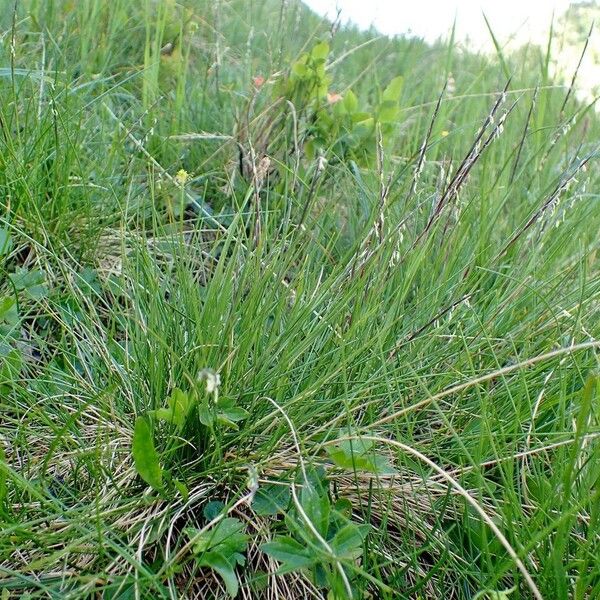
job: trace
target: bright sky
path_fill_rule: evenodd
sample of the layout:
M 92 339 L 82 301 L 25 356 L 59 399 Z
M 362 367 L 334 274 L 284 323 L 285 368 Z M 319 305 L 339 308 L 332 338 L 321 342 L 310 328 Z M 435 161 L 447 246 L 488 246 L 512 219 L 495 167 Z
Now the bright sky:
M 553 10 L 558 14 L 568 7 L 570 0 L 304 0 L 315 12 L 332 18 L 336 15 L 338 6 L 342 11 L 342 18 L 353 22 L 363 28 L 367 28 L 372 24 L 382 33 L 390 35 L 410 32 L 429 41 L 447 35 L 456 16 L 459 37 L 464 39 L 467 35 L 477 47 L 484 47 L 489 44 L 490 37 L 481 12 L 486 15 L 496 35 L 503 44 L 515 33 L 519 41 L 531 40 L 540 41 L 547 34 Z

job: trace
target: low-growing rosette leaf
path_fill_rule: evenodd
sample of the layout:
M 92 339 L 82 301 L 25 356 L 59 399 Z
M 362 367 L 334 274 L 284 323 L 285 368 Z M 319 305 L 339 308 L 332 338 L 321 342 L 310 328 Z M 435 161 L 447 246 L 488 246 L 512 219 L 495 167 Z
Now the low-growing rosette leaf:
M 338 530 L 330 542 L 331 547 L 336 556 L 341 559 L 355 559 L 360 557 L 363 551 L 363 545 L 370 529 L 370 525 L 359 525 L 349 522 L 339 530 Z
M 249 415 L 248 411 L 236 405 L 232 399 L 221 399 L 217 404 L 208 399 L 204 399 L 200 404 L 198 408 L 198 414 L 201 423 L 209 427 L 213 427 L 218 424 L 227 427 L 231 429 L 238 430 L 238 422 L 246 419 Z
M 277 571 L 278 575 L 308 568 L 314 565 L 317 559 L 311 551 L 293 538 L 288 536 L 278 536 L 271 542 L 266 543 L 261 546 L 261 550 L 267 555 L 281 563 Z
M 237 423 L 246 419 L 249 415 L 248 411 L 238 406 L 236 406 L 232 400 L 222 400 L 217 407 L 216 417 L 217 415 L 217 422 L 237 431 L 238 427 Z
M 391 475 L 397 472 L 390 463 L 388 458 L 374 451 L 374 445 L 372 441 L 357 438 L 349 440 L 341 440 L 335 444 L 327 447 L 327 451 L 332 461 L 339 467 L 345 470 L 354 471 L 362 471 L 371 473 L 377 475 Z
M 320 493 L 316 486 L 306 483 L 302 488 L 300 496 L 300 502 L 306 515 L 317 530 L 323 537 L 327 537 L 330 521 L 331 506 L 327 493 Z
M 239 590 L 239 584 L 237 576 L 235 572 L 235 564 L 230 561 L 223 553 L 212 551 L 203 554 L 202 558 L 197 560 L 198 566 L 210 568 L 218 573 L 223 580 L 228 594 L 232 597 L 236 597 Z
M 222 501 L 216 500 L 211 500 L 204 506 L 203 511 L 203 515 L 207 521 L 211 521 L 217 518 L 225 509 L 225 505 Z
M 252 502 L 252 508 L 257 515 L 262 516 L 271 516 L 282 512 L 289 506 L 291 495 L 289 486 L 285 485 L 268 484 L 264 486 L 260 486 L 256 493 Z
M 39 299 L 44 297 L 47 295 L 48 291 L 45 274 L 40 270 L 30 270 L 26 268 L 18 267 L 15 272 L 10 274 L 9 276 L 16 290 L 20 291 L 24 291 L 27 295 L 33 299 Z
M 211 568 L 220 575 L 223 580 L 228 594 L 233 597 L 237 595 L 239 588 L 239 584 L 235 569 L 237 565 L 243 566 L 245 562 L 245 553 L 249 537 L 244 532 L 245 526 L 239 519 L 230 517 L 223 519 L 206 531 L 201 531 L 191 528 L 186 529 L 186 533 L 193 542 L 193 552 L 198 566 Z

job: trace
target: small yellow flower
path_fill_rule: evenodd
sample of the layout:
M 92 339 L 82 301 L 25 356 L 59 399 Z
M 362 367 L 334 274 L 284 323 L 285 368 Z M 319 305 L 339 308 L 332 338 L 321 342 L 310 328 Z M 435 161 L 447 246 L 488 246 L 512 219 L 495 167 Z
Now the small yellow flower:
M 441 131 L 441 136 L 443 137 L 447 137 L 449 135 L 449 131 L 445 130 Z
M 183 186 L 185 185 L 189 178 L 189 176 L 188 172 L 184 169 L 180 169 L 175 176 L 175 181 L 178 185 Z

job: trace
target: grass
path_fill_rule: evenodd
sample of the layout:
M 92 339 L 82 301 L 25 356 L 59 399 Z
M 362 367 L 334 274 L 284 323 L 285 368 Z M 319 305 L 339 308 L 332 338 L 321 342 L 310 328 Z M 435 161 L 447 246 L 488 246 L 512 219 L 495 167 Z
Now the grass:
M 498 58 L 471 54 L 452 41 L 429 46 L 417 40 L 381 38 L 321 21 L 298 2 L 83 0 L 0 2 L 0 259 L 2 268 L 0 311 L 0 587 L 4 598 L 106 598 L 311 597 L 592 599 L 600 596 L 599 378 L 600 310 L 598 155 L 600 121 L 594 109 L 549 75 L 553 47 L 501 51 Z M 327 91 L 355 97 L 360 109 L 381 123 L 355 131 L 304 79 L 289 75 L 295 60 L 327 40 Z M 394 118 L 383 119 L 386 85 L 400 74 L 405 85 L 385 107 Z

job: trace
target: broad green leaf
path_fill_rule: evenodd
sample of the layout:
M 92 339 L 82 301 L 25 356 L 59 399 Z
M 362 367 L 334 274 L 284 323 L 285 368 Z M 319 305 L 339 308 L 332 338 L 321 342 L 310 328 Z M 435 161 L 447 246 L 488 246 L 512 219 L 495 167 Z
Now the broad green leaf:
M 311 574 L 317 587 L 321 588 L 330 587 L 328 586 L 334 587 L 335 585 L 336 578 L 330 578 L 327 570 L 323 562 L 317 562 L 314 566 Z M 343 599 L 335 596 L 334 597 L 335 600 L 341 600 Z M 344 600 L 348 600 L 347 596 L 342 600 Z
M 294 539 L 288 536 L 278 536 L 273 541 L 262 545 L 261 550 L 274 559 L 282 563 L 277 572 L 281 574 L 310 567 L 315 561 L 315 557 L 311 555 L 309 550 Z
M 165 421 L 166 422 L 170 422 L 175 423 L 175 417 L 172 411 L 168 407 L 164 407 L 154 410 L 156 411 L 151 411 L 151 415 L 155 416 L 159 420 Z
M 245 528 L 244 524 L 237 518 L 225 518 L 212 527 L 208 530 L 202 533 L 197 537 L 197 530 L 189 529 L 187 534 L 194 538 L 194 554 L 201 554 L 208 551 L 215 550 L 221 552 L 229 559 L 233 559 L 234 555 L 245 551 L 247 546 L 248 536 L 243 532 Z
M 221 514 L 225 509 L 224 503 L 218 500 L 214 500 L 208 502 L 203 509 L 203 515 L 207 521 L 211 521 Z
M 216 417 L 212 408 L 209 404 L 209 399 L 205 399 L 198 405 L 198 418 L 202 424 L 209 427 L 215 424 Z
M 332 548 L 338 557 L 343 558 L 349 558 L 354 559 L 359 557 L 362 553 L 362 547 L 370 528 L 368 525 L 359 525 L 349 522 L 337 532 L 330 542 Z
M 343 120 L 347 112 L 343 101 L 341 100 L 334 103 L 332 107 L 333 111 L 334 119 L 338 122 Z
M 317 530 L 322 536 L 326 537 L 330 522 L 330 504 L 328 496 L 326 492 L 320 494 L 315 486 L 307 482 L 303 485 L 300 497 L 300 501 L 305 512 L 308 517 Z
M 403 85 L 403 76 L 398 76 L 391 80 L 391 81 L 385 89 L 382 95 L 382 102 L 390 101 L 395 103 L 399 102 L 401 96 Z
M 345 470 L 364 470 L 366 463 L 359 454 L 349 454 L 343 450 L 338 446 L 330 446 L 326 448 L 329 456 L 335 465 Z
M 79 274 L 79 278 L 75 282 L 80 290 L 84 293 L 94 292 L 99 295 L 102 291 L 102 288 L 97 271 L 89 267 L 84 267 Z
M 340 498 L 335 502 L 334 507 L 335 511 L 336 511 L 348 519 L 352 515 L 353 507 L 351 501 L 346 498 Z
M 291 494 L 289 486 L 285 485 L 267 484 L 267 485 L 259 487 L 252 502 L 252 508 L 257 515 L 262 516 L 268 516 L 277 514 L 283 512 L 289 504 Z
M 343 103 L 345 108 L 347 112 L 352 114 L 356 112 L 358 108 L 358 100 L 356 96 L 352 91 L 353 90 L 348 90 L 344 96 Z
M 163 485 L 162 478 L 162 470 L 159 461 L 159 456 L 155 448 L 151 429 L 147 419 L 143 417 L 138 417 L 135 422 L 132 449 L 132 453 L 136 470 L 143 480 L 156 490 L 162 490 Z
M 217 413 L 217 421 L 222 424 L 236 430 L 238 429 L 237 422 L 246 419 L 249 415 L 249 413 L 243 409 L 239 407 L 232 406 L 232 407 L 221 410 Z
M 363 455 L 369 452 L 372 452 L 375 446 L 375 442 L 370 439 L 364 439 L 360 437 L 355 437 L 357 438 L 341 440 L 338 444 L 338 446 L 348 453 L 352 453 L 360 455 Z
M 389 462 L 388 458 L 382 455 L 377 454 L 372 448 L 372 443 L 359 439 L 344 440 L 333 446 L 328 446 L 327 451 L 332 461 L 340 468 L 351 471 L 364 471 L 379 475 L 395 474 L 396 471 Z
M 225 409 L 219 412 L 221 414 L 230 420 L 235 422 L 243 420 L 249 417 L 249 413 L 244 408 L 233 406 Z
M 8 297 L 0 298 L 0 320 L 12 325 L 17 324 L 19 320 L 18 309 L 15 297 L 9 296 Z
M 380 105 L 378 114 L 378 118 L 379 122 L 384 123 L 391 123 L 396 122 L 398 118 L 400 113 L 399 105 L 395 102 L 391 101 L 385 101 Z
M 202 557 L 197 560 L 198 565 L 208 567 L 217 572 L 223 580 L 228 594 L 232 597 L 236 597 L 239 589 L 239 583 L 235 571 L 235 564 L 230 563 L 224 554 L 216 551 L 209 552 L 206 552 Z
M 353 114 L 352 115 L 352 121 L 356 124 L 357 124 L 364 121 L 372 117 L 369 113 L 360 111 L 362 112 L 357 112 Z
M 312 48 L 311 53 L 311 57 L 315 60 L 322 60 L 324 61 L 327 57 L 329 53 L 329 44 L 326 42 L 319 42 Z
M 298 472 L 297 479 L 297 483 L 301 485 L 305 484 L 307 479 L 308 484 L 317 490 L 320 495 L 327 494 L 330 485 L 326 469 L 321 465 L 307 465 L 305 474 L 306 476 L 306 481 L 304 478 L 304 474 Z
M 328 84 L 324 82 L 316 86 L 315 85 L 314 97 L 319 100 L 325 98 L 327 94 L 328 90 Z
M 243 553 L 247 549 L 248 536 L 243 533 L 245 526 L 238 518 L 225 518 L 206 531 L 200 532 L 192 528 L 186 529 L 186 534 L 195 541 L 193 549 L 198 565 L 212 568 L 223 578 L 227 591 L 232 596 L 236 596 L 238 589 L 238 581 L 235 572 L 236 563 L 242 565 L 246 562 Z
M 292 66 L 292 73 L 300 79 L 305 78 L 308 74 L 308 69 L 305 63 L 300 61 L 296 61 Z
M 193 402 L 189 395 L 178 388 L 174 388 L 167 402 L 167 406 L 159 409 L 155 411 L 155 414 L 158 419 L 173 423 L 178 427 L 182 427 L 185 423 L 193 404 Z
M 18 291 L 25 291 L 32 299 L 39 299 L 44 297 L 47 295 L 48 289 L 45 283 L 45 274 L 39 270 L 35 270 L 31 271 L 25 268 L 17 268 L 15 272 L 9 275 L 10 278 L 13 284 Z
M 231 429 L 235 431 L 238 431 L 239 429 L 238 425 L 234 422 L 225 417 L 222 413 L 218 414 L 217 415 L 216 420 L 218 424 L 222 425 Z
M 236 405 L 232 399 L 222 399 L 216 407 L 216 414 L 213 418 L 220 424 L 236 430 L 238 429 L 237 422 L 244 420 L 249 416 L 248 412 L 242 408 Z

